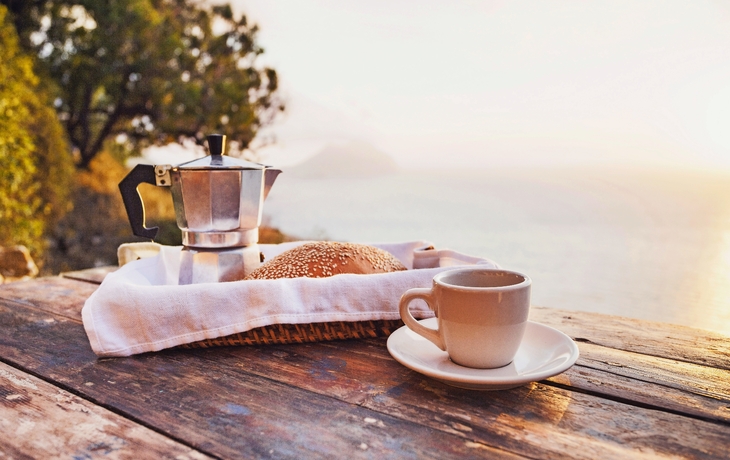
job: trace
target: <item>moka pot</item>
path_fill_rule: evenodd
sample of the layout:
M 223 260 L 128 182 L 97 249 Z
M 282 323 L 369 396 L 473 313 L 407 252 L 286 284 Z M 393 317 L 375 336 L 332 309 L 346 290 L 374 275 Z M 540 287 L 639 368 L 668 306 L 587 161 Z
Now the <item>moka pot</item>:
M 133 233 L 138 236 L 154 239 L 159 227 L 145 227 L 144 204 L 137 188 L 142 182 L 171 189 L 177 224 L 182 231 L 182 247 L 179 283 L 186 284 L 240 280 L 261 265 L 262 258 L 257 245 L 264 201 L 281 170 L 224 155 L 225 135 L 213 134 L 208 137 L 209 156 L 175 166 L 139 164 L 120 182 L 119 186 Z

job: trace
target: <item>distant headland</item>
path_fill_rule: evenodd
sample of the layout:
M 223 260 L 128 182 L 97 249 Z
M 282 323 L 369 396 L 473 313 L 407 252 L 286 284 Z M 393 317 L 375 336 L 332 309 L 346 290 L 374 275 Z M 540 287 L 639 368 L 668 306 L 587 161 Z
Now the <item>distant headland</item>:
M 342 177 L 373 177 L 398 172 L 399 168 L 395 161 L 387 154 L 379 150 L 370 144 L 363 142 L 351 142 L 346 144 L 331 144 L 326 146 L 312 157 L 299 164 L 285 169 L 288 175 L 301 178 L 321 178 L 337 176 Z

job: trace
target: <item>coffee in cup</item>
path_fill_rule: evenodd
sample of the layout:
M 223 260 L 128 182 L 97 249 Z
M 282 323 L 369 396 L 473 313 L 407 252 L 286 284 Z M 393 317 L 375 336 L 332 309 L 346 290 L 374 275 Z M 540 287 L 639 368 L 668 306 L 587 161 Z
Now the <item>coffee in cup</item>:
M 508 270 L 480 268 L 463 268 L 442 272 L 435 276 L 431 288 L 416 288 L 408 290 L 400 299 L 400 315 L 405 324 L 414 332 L 429 340 L 446 352 L 454 363 L 471 368 L 496 368 L 508 365 L 514 359 L 525 332 L 529 312 L 531 279 L 525 275 Z M 422 299 L 436 313 L 438 329 L 430 329 L 419 323 L 410 313 L 408 306 L 414 299 Z

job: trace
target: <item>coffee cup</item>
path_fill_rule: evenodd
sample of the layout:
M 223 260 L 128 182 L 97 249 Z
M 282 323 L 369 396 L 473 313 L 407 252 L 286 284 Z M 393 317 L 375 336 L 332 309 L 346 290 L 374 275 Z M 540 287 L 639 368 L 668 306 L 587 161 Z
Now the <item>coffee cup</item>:
M 399 308 L 401 317 L 408 328 L 432 342 L 442 350 L 446 351 L 453 362 L 466 367 L 486 369 L 506 366 L 514 359 L 523 337 L 529 313 L 531 280 L 528 276 L 509 270 L 480 268 L 462 268 L 443 272 L 435 275 L 431 288 L 413 288 L 404 293 L 400 300 Z M 436 314 L 438 329 L 431 329 L 419 323 L 409 311 L 409 304 L 416 299 L 424 300 Z

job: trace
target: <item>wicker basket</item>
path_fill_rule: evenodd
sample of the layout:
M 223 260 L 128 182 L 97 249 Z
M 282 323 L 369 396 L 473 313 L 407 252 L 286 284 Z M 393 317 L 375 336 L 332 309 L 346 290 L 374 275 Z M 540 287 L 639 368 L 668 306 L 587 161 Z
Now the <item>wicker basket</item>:
M 204 348 L 222 346 L 257 345 L 264 344 L 280 344 L 303 343 L 338 340 L 383 337 L 388 336 L 403 325 L 403 321 L 399 320 L 383 320 L 348 322 L 330 322 L 303 324 L 278 324 L 257 328 L 244 332 L 217 338 L 198 341 L 180 346 L 186 348 Z

